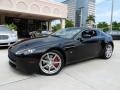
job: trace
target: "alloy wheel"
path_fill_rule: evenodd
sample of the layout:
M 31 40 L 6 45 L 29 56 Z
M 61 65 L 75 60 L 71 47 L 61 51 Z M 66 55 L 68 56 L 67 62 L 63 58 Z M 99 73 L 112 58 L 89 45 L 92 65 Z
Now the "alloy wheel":
M 110 58 L 111 57 L 113 52 L 113 48 L 111 44 L 107 44 L 109 45 L 106 45 L 106 51 L 105 52 L 106 58 Z
M 60 69 L 62 65 L 62 61 L 60 57 L 57 53 L 51 52 L 49 52 L 47 53 L 42 56 L 39 64 L 40 68 L 42 71 L 43 72 L 46 74 L 50 74 L 49 75 L 57 73 Z

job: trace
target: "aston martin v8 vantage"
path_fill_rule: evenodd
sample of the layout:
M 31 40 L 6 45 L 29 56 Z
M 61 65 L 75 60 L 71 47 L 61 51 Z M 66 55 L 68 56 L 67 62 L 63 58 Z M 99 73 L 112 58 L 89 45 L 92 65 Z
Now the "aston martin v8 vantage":
M 64 66 L 86 60 L 94 58 L 100 58 L 107 59 L 111 58 L 113 51 L 114 47 L 113 40 L 111 36 L 101 31 L 96 29 L 82 28 L 65 28 L 67 29 L 60 30 L 48 36 L 49 37 L 38 38 L 27 40 L 22 41 L 15 44 L 9 48 L 8 53 L 9 61 L 10 65 L 14 65 L 17 69 L 25 72 L 29 72 L 31 73 L 35 72 L 39 72 L 45 75 L 53 75 L 57 74 L 61 71 Z

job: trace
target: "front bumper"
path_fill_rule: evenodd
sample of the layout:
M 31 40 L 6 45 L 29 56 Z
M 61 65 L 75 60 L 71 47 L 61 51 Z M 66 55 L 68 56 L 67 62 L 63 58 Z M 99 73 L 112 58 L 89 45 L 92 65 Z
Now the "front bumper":
M 16 38 L 10 38 L 12 39 L 0 40 L 0 46 L 10 46 L 19 40 Z
M 10 65 L 14 65 L 14 67 L 18 70 L 22 72 L 29 73 L 34 73 L 39 71 L 39 67 L 38 62 L 39 64 L 39 59 L 37 58 L 38 57 L 34 58 L 35 56 L 34 55 L 28 56 L 17 56 L 14 54 L 10 52 L 8 53 L 9 61 Z
M 7 43 L 0 43 L 1 48 L 3 46 L 10 46 L 16 42 L 9 42 Z

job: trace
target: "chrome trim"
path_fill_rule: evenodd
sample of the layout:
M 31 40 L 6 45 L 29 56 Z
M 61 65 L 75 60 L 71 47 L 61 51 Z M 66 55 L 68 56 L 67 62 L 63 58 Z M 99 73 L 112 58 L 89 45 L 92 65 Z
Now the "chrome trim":
M 10 59 L 9 60 L 12 64 L 16 65 L 16 62 L 15 62 Z

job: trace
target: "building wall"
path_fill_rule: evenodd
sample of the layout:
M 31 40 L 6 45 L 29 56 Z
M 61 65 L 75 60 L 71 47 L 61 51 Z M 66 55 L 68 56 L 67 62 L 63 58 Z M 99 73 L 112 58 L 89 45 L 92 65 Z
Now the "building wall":
M 86 22 L 88 16 L 90 15 L 94 15 L 95 17 L 95 0 L 67 0 L 64 2 L 62 3 L 66 3 L 68 6 L 68 19 L 72 19 L 75 23 L 75 26 L 78 27 L 81 25 L 82 22 L 82 26 L 86 27 L 85 26 L 87 25 Z M 82 20 L 80 20 L 81 18 L 81 9 L 79 8 L 82 8 Z
M 69 0 L 62 2 L 68 5 L 68 14 L 67 18 L 70 20 L 72 20 L 75 24 L 76 20 L 75 21 L 76 13 L 76 6 L 77 0 Z
M 76 4 L 77 8 L 78 11 L 79 10 L 78 12 L 79 14 L 80 15 L 76 15 L 76 21 L 77 19 L 76 24 L 76 25 L 78 28 L 81 24 L 84 28 L 86 25 L 86 21 L 88 14 L 88 0 L 77 0 L 77 6 Z M 80 22 L 80 20 L 81 19 L 77 18 L 81 16 L 81 12 L 83 13 L 82 14 L 82 22 Z M 80 7 L 81 9 L 82 11 L 81 10 L 80 12 Z
M 89 0 L 88 5 L 88 15 L 92 15 L 95 16 L 95 0 Z
M 59 3 L 55 3 L 48 0 L 0 0 L 0 11 L 10 11 L 24 13 L 30 14 L 34 14 L 38 15 L 47 16 L 61 18 L 66 18 L 67 16 L 67 5 L 66 5 Z

